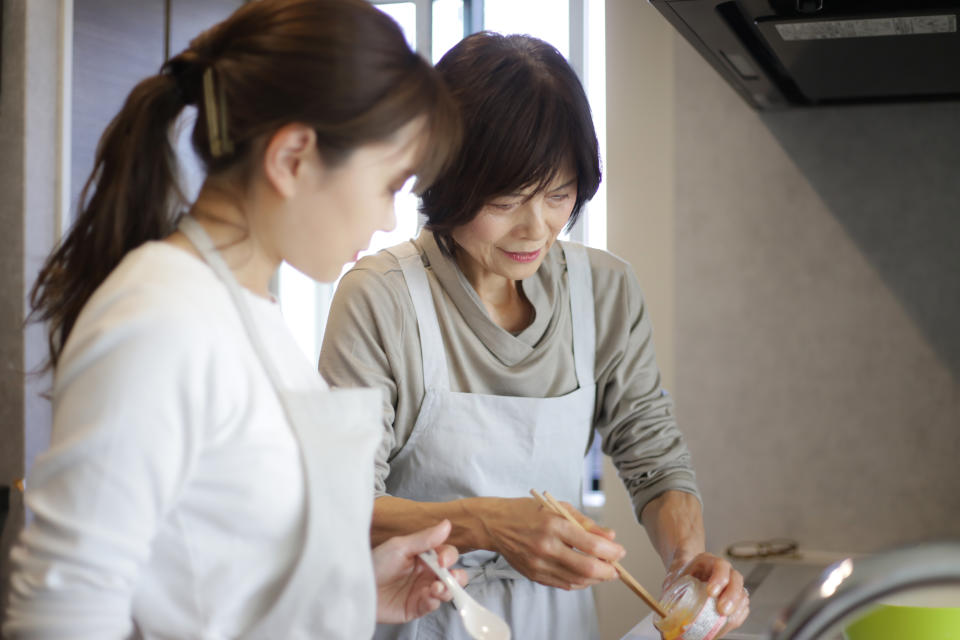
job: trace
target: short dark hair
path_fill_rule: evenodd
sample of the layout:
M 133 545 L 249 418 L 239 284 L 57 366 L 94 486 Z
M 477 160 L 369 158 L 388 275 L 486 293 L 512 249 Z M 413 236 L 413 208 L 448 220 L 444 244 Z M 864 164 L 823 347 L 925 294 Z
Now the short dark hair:
M 576 174 L 577 196 L 567 228 L 575 224 L 584 203 L 594 196 L 602 179 L 597 138 L 585 92 L 573 69 L 552 45 L 527 35 L 502 35 L 490 32 L 481 32 L 467 37 L 445 54 L 436 67 L 452 93 L 460 109 L 463 126 L 463 142 L 457 154 L 430 187 L 423 191 L 420 210 L 427 218 L 427 227 L 441 238 L 441 247 L 451 248 L 450 231 L 471 221 L 490 199 L 525 188 L 544 189 L 571 161 Z

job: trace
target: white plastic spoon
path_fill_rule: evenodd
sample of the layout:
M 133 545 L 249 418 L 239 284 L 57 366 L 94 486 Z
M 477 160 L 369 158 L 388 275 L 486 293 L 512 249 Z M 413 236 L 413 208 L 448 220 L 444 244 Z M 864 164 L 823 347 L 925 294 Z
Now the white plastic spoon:
M 511 640 L 510 628 L 503 619 L 481 605 L 467 593 L 453 577 L 448 570 L 440 566 L 435 550 L 429 550 L 418 555 L 431 568 L 452 593 L 453 601 L 463 621 L 465 627 L 470 636 L 476 640 Z

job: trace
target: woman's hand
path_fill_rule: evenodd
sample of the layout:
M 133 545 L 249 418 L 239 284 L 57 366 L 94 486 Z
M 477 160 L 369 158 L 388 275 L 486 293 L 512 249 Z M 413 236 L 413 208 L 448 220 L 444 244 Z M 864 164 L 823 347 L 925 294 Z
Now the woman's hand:
M 584 588 L 605 581 L 616 579 L 618 575 L 609 561 L 617 561 L 625 555 L 623 547 L 613 541 L 614 531 L 599 526 L 567 503 L 562 504 L 588 531 L 545 509 L 533 498 L 514 498 L 510 499 L 487 499 L 479 516 L 490 542 L 490 547 L 505 557 L 514 568 L 528 578 L 542 584 L 567 590 Z
M 404 623 L 427 614 L 438 608 L 442 602 L 450 600 L 452 595 L 426 564 L 418 558 L 418 554 L 429 549 L 436 549 L 440 566 L 448 567 L 456 561 L 459 555 L 455 547 L 443 544 L 450 532 L 451 526 L 449 521 L 445 520 L 436 525 L 409 535 L 393 537 L 373 549 L 372 554 L 377 587 L 377 621 L 385 623 Z M 461 570 L 450 571 L 462 586 L 467 582 L 466 574 Z
M 682 575 L 690 575 L 706 583 L 708 593 L 717 598 L 717 607 L 720 614 L 728 617 L 727 623 L 717 637 L 721 637 L 730 631 L 741 626 L 749 614 L 749 595 L 745 589 L 743 576 L 725 559 L 709 553 L 700 553 L 688 561 L 676 559 L 669 568 L 663 584 L 665 590 Z

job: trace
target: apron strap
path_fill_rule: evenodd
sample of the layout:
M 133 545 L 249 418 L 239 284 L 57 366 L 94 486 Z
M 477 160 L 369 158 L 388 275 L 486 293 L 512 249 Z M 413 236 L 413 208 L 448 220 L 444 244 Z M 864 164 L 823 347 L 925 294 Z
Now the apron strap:
M 440 327 L 425 268 L 419 251 L 413 243 L 409 241 L 387 249 L 399 262 L 415 309 L 421 346 L 422 361 L 424 381 L 424 388 L 445 391 L 449 390 L 449 376 L 447 362 Z
M 303 429 L 295 418 L 296 413 L 282 389 L 281 379 L 263 343 L 238 283 L 203 227 L 192 217 L 184 214 L 178 224 L 178 228 L 188 238 L 225 286 L 237 310 L 250 341 L 274 389 L 281 406 L 298 443 L 303 463 L 307 510 L 305 518 L 304 541 L 290 576 L 284 584 L 265 615 L 243 634 L 243 638 L 268 638 L 295 619 L 297 611 L 304 606 L 300 594 L 310 586 L 314 570 L 309 559 L 322 552 L 314 542 L 314 533 L 319 524 L 313 503 L 319 493 L 316 489 L 323 486 L 322 480 L 308 463 L 305 453 L 311 447 L 319 447 L 324 445 L 318 441 L 319 432 L 314 429 Z M 330 389 L 324 380 L 318 375 L 324 392 Z
M 187 237 L 225 286 L 239 314 L 249 339 L 273 387 L 283 401 L 282 395 L 278 393 L 283 387 L 280 376 L 262 341 L 238 283 L 232 272 L 226 264 L 207 233 L 195 219 L 188 215 L 183 215 L 178 224 L 178 229 Z M 322 376 L 318 376 L 324 388 L 328 388 Z
M 502 580 L 527 580 L 527 578 L 514 569 L 503 556 L 498 553 L 484 550 L 479 550 L 462 554 L 456 566 L 464 570 L 468 578 L 468 584 L 472 584 Z
M 571 311 L 575 367 L 579 388 L 591 388 L 594 384 L 595 355 L 596 349 L 595 308 L 592 277 L 589 259 L 584 245 L 572 242 L 560 241 L 566 262 Z

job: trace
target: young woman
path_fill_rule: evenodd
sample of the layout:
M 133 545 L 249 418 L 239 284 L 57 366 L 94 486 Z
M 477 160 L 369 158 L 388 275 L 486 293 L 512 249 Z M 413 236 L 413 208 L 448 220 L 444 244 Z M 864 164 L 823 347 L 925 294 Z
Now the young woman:
M 633 506 L 673 578 L 688 572 L 708 581 L 733 629 L 749 612 L 741 577 L 726 561 L 706 553 L 701 509 L 689 453 L 674 418 L 671 397 L 663 393 L 654 355 L 650 320 L 636 277 L 627 264 L 608 253 L 556 240 L 596 191 L 600 181 L 598 146 L 586 97 L 573 70 L 553 47 L 534 38 L 483 33 L 467 37 L 444 56 L 437 66 L 461 109 L 466 134 L 458 155 L 422 197 L 427 228 L 414 240 L 363 260 L 341 281 L 326 328 L 320 370 L 334 385 L 384 388 L 384 439 L 377 456 L 377 493 L 373 521 L 374 540 L 415 530 L 446 517 L 454 524 L 451 540 L 466 552 L 460 562 L 471 576 L 468 590 L 484 604 L 506 618 L 516 637 L 526 640 L 589 640 L 599 634 L 590 585 L 617 577 L 609 562 L 625 553 L 612 534 L 581 517 L 590 534 L 545 510 L 528 496 L 529 489 L 547 490 L 579 507 L 584 455 L 594 437 L 602 438 L 603 450 L 611 456 L 633 500 Z M 381 625 L 376 638 L 465 637 L 453 611 L 445 607 L 406 625 Z
M 395 23 L 362 0 L 264 0 L 250 3 L 193 41 L 190 47 L 136 86 L 102 138 L 75 226 L 41 271 L 32 298 L 35 316 L 49 322 L 51 363 L 55 367 L 53 440 L 30 473 L 26 503 L 35 516 L 12 552 L 13 567 L 4 637 L 128 638 L 370 638 L 376 620 L 399 622 L 424 614 L 449 598 L 415 554 L 438 547 L 444 564 L 452 564 L 457 550 L 443 544 L 451 526 L 440 521 L 370 550 L 373 455 L 380 438 L 377 390 L 331 391 L 292 340 L 267 285 L 283 260 L 317 280 L 331 280 L 376 230 L 394 226 L 393 195 L 413 173 L 429 185 L 456 138 L 457 118 L 443 85 L 427 63 L 410 51 Z M 169 129 L 186 105 L 198 106 L 193 145 L 209 171 L 196 202 L 180 217 Z

